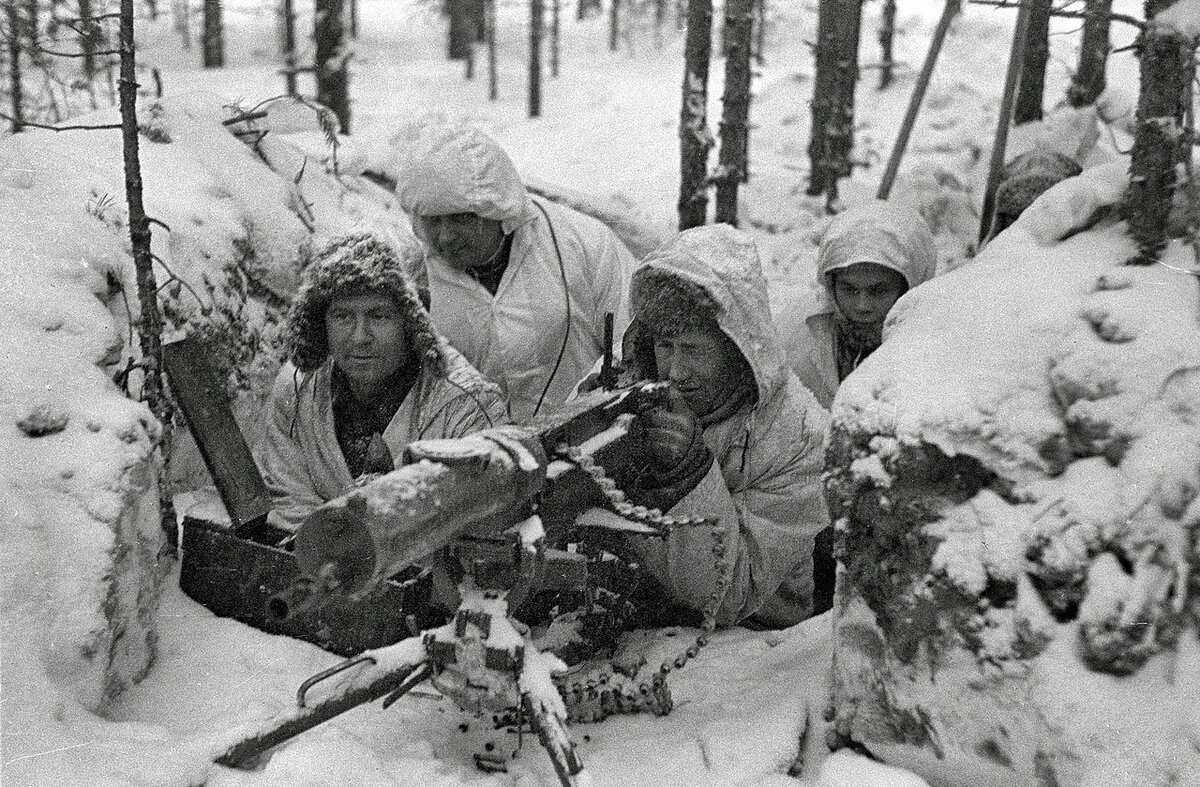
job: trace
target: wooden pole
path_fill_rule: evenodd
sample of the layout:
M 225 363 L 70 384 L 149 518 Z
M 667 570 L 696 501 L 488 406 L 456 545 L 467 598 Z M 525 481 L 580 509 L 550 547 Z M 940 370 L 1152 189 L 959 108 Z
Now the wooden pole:
M 876 196 L 881 200 L 886 200 L 889 195 L 914 126 L 924 96 L 953 18 L 960 12 L 962 0 L 947 0 L 932 39 L 923 65 L 909 102 L 899 133 L 895 142 Z
M 979 237 L 980 245 L 984 242 L 990 230 L 994 208 L 995 192 L 998 186 L 1001 171 L 1003 167 L 1008 134 L 1011 123 L 1016 91 L 1019 83 L 1032 2 L 1028 0 L 1022 0 L 1016 20 L 995 137 L 989 163 L 989 171 L 983 199 Z

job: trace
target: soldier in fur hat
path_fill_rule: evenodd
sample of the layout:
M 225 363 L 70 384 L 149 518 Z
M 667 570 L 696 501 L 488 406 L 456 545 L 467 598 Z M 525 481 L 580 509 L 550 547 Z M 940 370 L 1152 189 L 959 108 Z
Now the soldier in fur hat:
M 366 232 L 334 239 L 318 250 L 303 272 L 301 286 L 286 320 L 289 358 L 277 376 L 268 405 L 268 422 L 258 458 L 280 524 L 294 530 L 312 510 L 345 492 L 361 475 L 391 471 L 404 446 L 417 439 L 458 437 L 501 423 L 506 409 L 497 387 L 487 381 L 436 332 L 405 270 L 421 258 L 416 245 L 396 250 Z

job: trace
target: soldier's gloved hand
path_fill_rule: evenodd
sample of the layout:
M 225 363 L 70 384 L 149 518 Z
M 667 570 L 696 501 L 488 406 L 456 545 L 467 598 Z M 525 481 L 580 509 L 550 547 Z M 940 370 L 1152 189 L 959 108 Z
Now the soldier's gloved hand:
M 638 480 L 633 497 L 640 504 L 666 511 L 694 488 L 712 464 L 713 457 L 703 440 L 703 431 L 699 421 L 679 392 L 673 389 L 669 392 L 666 406 L 651 410 L 639 417 L 643 431 L 643 442 L 648 462 L 644 472 Z

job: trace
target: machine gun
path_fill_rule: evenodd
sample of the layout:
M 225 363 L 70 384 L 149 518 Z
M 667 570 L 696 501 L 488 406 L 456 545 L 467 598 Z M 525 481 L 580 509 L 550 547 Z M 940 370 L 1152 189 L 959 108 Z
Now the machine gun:
M 510 615 L 534 590 L 583 588 L 596 562 L 584 553 L 554 549 L 570 531 L 584 528 L 644 537 L 664 537 L 673 527 L 710 526 L 717 567 L 725 566 L 723 532 L 711 520 L 671 517 L 627 501 L 606 469 L 632 464 L 640 449 L 631 429 L 637 414 L 662 403 L 667 384 L 643 383 L 631 387 L 585 395 L 568 409 L 531 427 L 504 427 L 453 440 L 418 441 L 407 448 L 403 467 L 359 486 L 310 514 L 295 537 L 295 556 L 305 577 L 267 601 L 267 615 L 283 620 L 342 597 L 362 599 L 400 570 L 430 558 L 460 581 L 461 601 L 452 621 L 388 647 L 368 650 L 312 677 L 299 688 L 296 707 L 285 710 L 225 752 L 216 762 L 235 767 L 251 764 L 265 751 L 355 706 L 384 697 L 385 708 L 426 679 L 465 710 L 513 715 L 518 729 L 527 721 L 549 754 L 563 787 L 579 786 L 583 767 L 566 730 L 568 720 L 597 720 L 613 713 L 648 711 L 665 715 L 672 707 L 666 675 L 695 655 L 713 629 L 721 598 L 714 593 L 696 642 L 646 675 L 620 673 L 611 668 L 571 679 L 562 660 L 538 647 L 527 628 Z M 339 683 L 323 700 L 311 705 L 307 696 L 315 686 L 333 678 Z

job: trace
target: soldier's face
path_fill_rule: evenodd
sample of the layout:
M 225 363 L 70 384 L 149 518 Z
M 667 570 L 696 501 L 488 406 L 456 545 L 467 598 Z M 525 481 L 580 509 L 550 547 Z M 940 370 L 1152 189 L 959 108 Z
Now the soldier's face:
M 504 240 L 502 222 L 481 217 L 473 213 L 455 213 L 446 215 L 413 217 L 413 231 L 423 244 L 457 271 L 484 265 L 498 252 Z
M 891 308 L 908 287 L 903 276 L 896 271 L 876 263 L 860 262 L 832 272 L 834 298 L 838 309 L 846 319 L 861 325 L 877 325 L 882 324 Z
M 410 354 L 403 315 L 394 299 L 385 293 L 366 293 L 336 297 L 332 300 L 325 313 L 325 325 L 329 350 L 335 364 L 357 386 L 368 388 L 382 381 L 399 370 L 408 359 Z
M 699 417 L 706 416 L 723 403 L 744 382 L 741 378 L 745 368 L 740 352 L 734 343 L 717 327 L 688 329 L 670 337 L 655 337 L 654 352 L 659 378 L 670 381 L 683 396 L 690 409 Z

